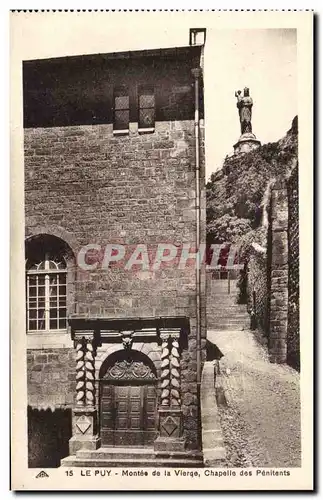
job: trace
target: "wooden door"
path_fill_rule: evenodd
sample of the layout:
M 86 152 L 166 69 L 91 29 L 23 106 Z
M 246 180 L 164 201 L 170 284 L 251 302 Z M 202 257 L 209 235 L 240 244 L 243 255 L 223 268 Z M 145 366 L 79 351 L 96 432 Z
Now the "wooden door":
M 116 446 L 135 447 L 148 446 L 152 444 L 156 436 L 156 389 L 154 385 L 135 384 L 133 385 L 114 385 L 103 383 L 101 393 L 101 438 L 102 446 Z

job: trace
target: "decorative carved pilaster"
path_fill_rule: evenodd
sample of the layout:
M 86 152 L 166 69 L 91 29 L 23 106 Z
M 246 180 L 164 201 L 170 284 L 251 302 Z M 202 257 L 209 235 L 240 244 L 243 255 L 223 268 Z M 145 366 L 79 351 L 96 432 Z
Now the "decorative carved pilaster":
M 162 391 L 161 398 L 161 406 L 174 406 L 179 407 L 181 403 L 180 394 L 180 383 L 179 342 L 178 342 L 180 333 L 179 329 L 173 330 L 161 331 L 160 336 L 162 340 L 161 369 L 161 387 Z
M 185 439 L 183 436 L 183 417 L 181 409 L 180 376 L 180 357 L 179 346 L 180 328 L 172 329 L 160 329 L 160 337 L 162 341 L 161 366 L 161 404 L 159 408 L 159 434 L 154 443 L 154 449 L 157 455 L 160 454 L 181 452 L 185 452 Z
M 85 387 L 86 393 L 85 391 L 86 406 L 95 406 L 95 355 L 93 343 L 86 341 L 85 346 L 86 346 L 85 359 Z
M 94 333 L 90 332 L 78 331 L 74 336 L 76 352 L 76 405 L 73 410 L 72 427 L 73 435 L 69 442 L 70 454 L 75 455 L 80 449 L 88 449 L 86 450 L 97 449 L 100 445 L 100 438 L 98 434 L 98 423 L 97 410 L 95 406 L 95 396 L 96 392 L 95 379 L 95 366 L 96 344 Z
M 85 355 L 84 350 L 84 346 L 82 340 L 76 342 L 76 402 L 77 406 L 85 406 L 85 362 L 84 357 Z
M 171 388 L 170 391 L 171 401 L 171 406 L 180 406 L 181 402 L 180 395 L 180 374 L 179 351 L 179 343 L 177 339 L 172 338 L 171 341 L 170 364 L 170 384 Z
M 76 358 L 76 403 L 78 407 L 85 406 L 93 407 L 95 403 L 95 354 L 94 337 L 92 334 L 82 335 L 75 336 Z
M 162 391 L 161 398 L 161 406 L 169 406 L 170 402 L 170 371 L 169 366 L 170 368 L 169 352 L 170 354 L 169 337 L 167 340 L 163 340 L 162 344 L 161 365 L 161 387 Z

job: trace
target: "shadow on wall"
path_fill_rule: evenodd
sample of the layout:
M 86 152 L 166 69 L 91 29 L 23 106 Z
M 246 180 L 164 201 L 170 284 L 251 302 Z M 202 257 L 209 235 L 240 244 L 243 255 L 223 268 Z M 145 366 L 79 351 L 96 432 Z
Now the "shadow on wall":
M 68 444 L 72 434 L 72 415 L 70 409 L 40 410 L 28 407 L 28 466 L 38 468 L 43 467 L 52 468 L 59 467 L 61 459 L 69 455 L 69 449 Z

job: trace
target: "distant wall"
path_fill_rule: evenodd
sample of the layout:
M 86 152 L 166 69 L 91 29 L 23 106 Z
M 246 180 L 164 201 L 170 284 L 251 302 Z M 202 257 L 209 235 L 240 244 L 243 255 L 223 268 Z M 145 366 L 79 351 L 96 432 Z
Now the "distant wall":
M 248 264 L 247 296 L 248 304 L 248 311 L 252 310 L 256 316 L 256 323 L 258 328 L 266 335 L 268 335 L 268 300 L 267 255 L 259 252 L 253 252 L 250 257 Z
M 286 362 L 287 350 L 287 322 L 288 300 L 288 202 L 286 181 L 280 180 L 273 185 L 271 196 L 271 217 L 269 227 L 271 242 L 271 249 L 270 247 L 271 257 L 269 295 L 269 304 L 270 308 L 269 319 L 269 351 L 271 362 L 282 363 Z
M 295 167 L 289 179 L 279 179 L 272 185 L 268 213 L 268 227 L 266 253 L 250 251 L 247 270 L 247 301 L 249 311 L 253 310 L 255 314 L 255 324 L 268 339 L 269 356 L 272 362 L 281 363 L 286 362 L 298 370 L 300 369 L 299 314 L 299 216 L 298 193 L 298 169 Z

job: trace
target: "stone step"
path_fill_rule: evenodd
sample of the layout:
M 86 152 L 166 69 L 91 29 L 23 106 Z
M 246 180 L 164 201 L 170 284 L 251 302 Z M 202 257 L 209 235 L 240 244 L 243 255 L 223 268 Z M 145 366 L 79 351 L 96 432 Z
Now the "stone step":
M 216 294 L 218 295 L 214 295 L 207 297 L 207 302 L 210 303 L 214 303 L 219 304 L 217 303 L 222 303 L 225 305 L 231 305 L 229 304 L 240 305 L 237 301 L 236 297 L 234 297 L 226 295 L 222 295 Z
M 137 459 L 154 459 L 155 457 L 154 448 L 139 448 L 107 447 L 102 447 L 96 450 L 87 450 L 83 449 L 76 452 L 76 457 L 80 459 L 107 459 L 111 460 L 120 459 L 129 459 L 129 450 L 131 450 L 131 455 Z
M 207 314 L 213 317 L 225 319 L 228 318 L 233 319 L 242 320 L 250 318 L 249 314 L 245 312 L 226 311 L 220 310 L 218 311 L 214 310 L 210 310 L 212 311 L 207 310 Z
M 207 328 L 210 329 L 222 331 L 238 331 L 247 330 L 250 328 L 250 324 L 241 324 L 237 325 L 231 324 L 220 324 L 217 322 L 209 322 L 208 320 L 207 324 Z
M 210 314 L 207 316 L 211 319 L 215 319 L 221 322 L 230 322 L 230 321 L 235 323 L 246 322 L 250 321 L 250 315 L 236 316 L 234 314 L 230 315 L 225 315 L 225 316 L 214 314 Z
M 227 320 L 231 319 L 241 321 L 245 320 L 250 319 L 250 315 L 247 313 L 240 313 L 236 314 L 233 312 L 224 313 L 215 311 L 214 310 L 212 311 L 207 311 L 207 316 L 221 319 L 222 320 Z
M 223 309 L 228 309 L 228 310 L 233 307 L 238 310 L 241 311 L 246 311 L 247 309 L 247 304 L 238 304 L 237 302 L 233 301 L 229 301 L 225 300 L 225 301 L 213 299 L 211 301 L 210 297 L 207 302 L 207 307 L 216 307 L 220 304 L 221 305 Z
M 115 457 L 111 458 L 82 459 L 75 456 L 69 456 L 61 460 L 61 467 L 119 467 L 123 468 L 146 467 L 180 467 L 182 468 L 186 467 L 190 468 L 199 467 L 203 467 L 203 462 L 202 458 L 186 458 L 178 457 L 163 458 L 156 456 L 150 459 L 134 457 L 129 458 L 130 452 L 127 459 L 123 458 L 123 459 Z

